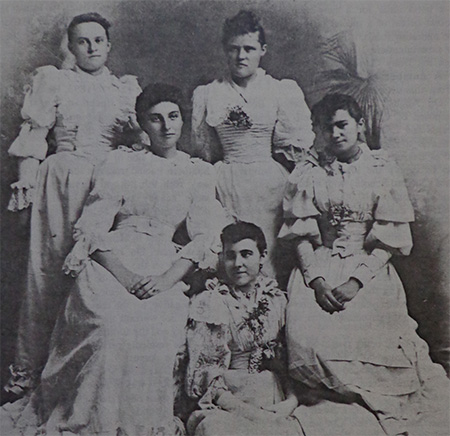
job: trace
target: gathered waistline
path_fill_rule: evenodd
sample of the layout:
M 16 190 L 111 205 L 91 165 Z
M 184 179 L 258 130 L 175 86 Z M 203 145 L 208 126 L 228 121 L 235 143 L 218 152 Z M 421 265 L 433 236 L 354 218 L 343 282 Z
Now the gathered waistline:
M 146 234 L 154 236 L 162 236 L 171 239 L 174 233 L 174 228 L 172 225 L 165 223 L 153 218 L 142 216 L 127 216 L 129 217 L 119 218 L 114 230 L 118 230 L 126 228 L 132 228 L 137 232 Z

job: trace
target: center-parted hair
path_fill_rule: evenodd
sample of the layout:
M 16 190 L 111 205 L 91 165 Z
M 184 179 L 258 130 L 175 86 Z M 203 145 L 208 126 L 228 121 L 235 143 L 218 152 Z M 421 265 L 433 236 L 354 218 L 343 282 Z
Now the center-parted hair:
M 346 110 L 350 115 L 353 118 L 358 122 L 363 118 L 363 114 L 361 108 L 354 98 L 348 95 L 336 93 L 328 94 L 312 107 L 311 112 L 311 118 L 314 126 L 323 126 L 327 125 L 338 110 Z
M 230 39 L 236 36 L 245 35 L 243 34 L 258 32 L 259 34 L 258 39 L 261 45 L 267 44 L 266 43 L 265 33 L 260 20 L 254 12 L 247 10 L 241 10 L 238 14 L 225 20 L 222 32 L 222 44 L 226 46 Z
M 148 111 L 154 106 L 162 102 L 171 102 L 178 105 L 182 116 L 184 119 L 184 98 L 181 90 L 177 87 L 169 84 L 161 83 L 155 83 L 147 85 L 138 97 L 136 101 L 136 107 L 135 105 L 137 119 L 141 127 L 145 119 L 145 117 Z
M 70 23 L 67 29 L 67 33 L 69 42 L 72 42 L 74 30 L 76 26 L 82 23 L 95 22 L 99 24 L 104 28 L 108 40 L 108 42 L 110 38 L 109 33 L 109 29 L 111 25 L 109 21 L 98 13 L 94 12 L 90 12 L 92 13 L 87 13 L 79 15 L 74 17 Z
M 225 227 L 222 231 L 221 236 L 221 241 L 223 246 L 228 243 L 229 244 L 233 244 L 245 239 L 250 239 L 256 242 L 257 247 L 261 255 L 262 255 L 267 248 L 266 240 L 263 232 L 260 227 L 252 223 L 239 221 Z

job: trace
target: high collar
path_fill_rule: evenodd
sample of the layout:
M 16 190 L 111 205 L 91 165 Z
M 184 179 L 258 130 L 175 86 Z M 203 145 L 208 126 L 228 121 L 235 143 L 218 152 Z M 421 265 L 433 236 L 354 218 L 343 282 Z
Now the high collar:
M 93 80 L 102 79 L 102 80 L 108 77 L 108 78 L 112 76 L 112 75 L 109 69 L 105 66 L 103 66 L 101 73 L 97 75 L 93 75 L 83 70 L 77 65 L 76 65 L 71 69 L 78 74 L 88 77 L 92 78 Z

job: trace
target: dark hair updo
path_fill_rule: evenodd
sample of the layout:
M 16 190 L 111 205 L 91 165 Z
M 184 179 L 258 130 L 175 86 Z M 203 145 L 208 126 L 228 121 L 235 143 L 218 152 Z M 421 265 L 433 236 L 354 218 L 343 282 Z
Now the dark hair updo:
M 184 98 L 181 90 L 177 87 L 169 84 L 161 83 L 156 83 L 147 85 L 138 97 L 136 101 L 136 107 L 135 105 L 137 119 L 140 125 L 142 126 L 148 111 L 154 106 L 162 102 L 171 102 L 178 105 L 182 116 L 184 119 Z
M 267 248 L 266 240 L 263 232 L 260 227 L 252 223 L 239 221 L 225 227 L 222 231 L 221 236 L 221 242 L 224 247 L 226 243 L 233 244 L 245 239 L 250 239 L 256 242 L 257 247 L 261 255 L 262 255 Z
M 330 122 L 335 113 L 339 110 L 346 110 L 350 115 L 353 118 L 358 122 L 363 118 L 363 114 L 359 105 L 354 98 L 348 95 L 336 93 L 328 94 L 312 107 L 311 112 L 311 117 L 313 126 L 323 126 Z
M 109 33 L 109 29 L 111 25 L 107 19 L 106 19 L 98 13 L 94 12 L 90 12 L 92 13 L 87 13 L 79 15 L 74 17 L 70 23 L 67 29 L 68 38 L 69 42 L 72 42 L 74 30 L 76 26 L 82 23 L 95 22 L 99 24 L 104 28 L 108 40 L 108 42 L 110 38 Z
M 265 33 L 259 18 L 254 12 L 247 10 L 241 10 L 238 14 L 233 17 L 226 19 L 223 26 L 222 35 L 222 43 L 225 47 L 230 39 L 236 36 L 257 32 L 259 33 L 258 40 L 262 47 L 265 43 L 266 45 Z

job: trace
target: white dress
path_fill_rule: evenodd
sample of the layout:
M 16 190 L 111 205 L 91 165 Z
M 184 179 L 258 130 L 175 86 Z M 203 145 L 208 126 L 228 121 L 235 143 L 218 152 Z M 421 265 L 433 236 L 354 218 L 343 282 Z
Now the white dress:
M 135 76 L 125 76 L 119 79 L 106 68 L 97 76 L 90 75 L 77 67 L 71 70 L 59 70 L 52 66 L 37 68 L 33 76 L 32 85 L 27 88 L 22 112 L 23 122 L 19 135 L 9 149 L 9 155 L 21 158 L 30 157 L 41 160 L 36 188 L 32 190 L 22 190 L 12 196 L 9 206 L 10 210 L 18 210 L 28 207 L 32 201 L 30 245 L 27 280 L 19 327 L 16 357 L 11 385 L 21 387 L 33 386 L 48 357 L 49 340 L 59 308 L 67 295 L 68 284 L 61 271 L 64 259 L 73 244 L 72 232 L 90 190 L 94 170 L 114 147 L 117 135 L 135 114 L 135 101 L 140 89 Z M 55 153 L 47 157 L 49 136 L 56 145 Z
M 128 269 L 143 276 L 163 274 L 181 256 L 202 265 L 212 253 L 211 248 L 218 245 L 218 233 L 212 229 L 219 220 L 221 208 L 214 195 L 214 173 L 211 165 L 179 151 L 174 159 L 164 159 L 145 151 L 116 150 L 110 153 L 102 167 L 75 231 L 77 241 L 65 264 L 66 269 L 77 271 L 85 265 L 78 276 L 54 331 L 49 359 L 42 374 L 40 387 L 33 395 L 24 412 L 17 417 L 12 409 L 10 416 L 16 421 L 15 430 L 23 432 L 34 425 L 49 433 L 65 430 L 82 435 L 175 435 L 173 413 L 173 368 L 177 350 L 184 341 L 184 329 L 188 313 L 188 299 L 183 292 L 189 287 L 181 281 L 171 289 L 147 300 L 140 300 L 126 290 L 107 269 L 88 257 L 95 250 L 112 251 Z M 191 242 L 178 252 L 172 238 L 177 227 L 185 220 Z
M 282 201 L 288 173 L 284 167 L 272 158 L 272 154 L 282 154 L 289 161 L 296 162 L 302 159 L 304 150 L 309 149 L 313 142 L 314 136 L 311 129 L 310 112 L 305 102 L 303 93 L 294 80 L 278 80 L 265 73 L 263 69 L 258 69 L 257 76 L 245 89 L 238 86 L 230 79 L 217 80 L 207 85 L 198 87 L 193 94 L 192 137 L 193 146 L 209 160 L 213 161 L 221 159 L 215 166 L 218 174 L 217 187 L 218 199 L 232 218 L 254 223 L 261 227 L 265 234 L 268 243 L 269 259 L 265 266 L 265 272 L 273 277 L 275 257 L 273 251 L 276 236 L 281 226 L 282 216 Z
M 388 257 L 372 253 L 374 247 L 383 249 L 384 253 L 408 255 L 413 245 L 409 225 L 414 219 L 414 214 L 400 170 L 383 151 L 371 151 L 362 143 L 360 158 L 350 163 L 334 162 L 322 167 L 312 160 L 294 170 L 285 197 L 285 222 L 279 236 L 288 239 L 307 239 L 315 248 L 314 252 L 303 259 L 301 267 L 294 270 L 288 286 L 289 300 L 287 308 L 287 338 L 290 375 L 312 389 L 325 387 L 335 392 L 357 394 L 366 406 L 377 418 L 386 434 L 435 435 L 445 434 L 448 429 L 448 382 L 442 367 L 433 363 L 429 357 L 427 344 L 414 333 L 417 325 L 408 315 L 405 292 L 400 278 Z M 318 277 L 323 277 L 332 288 L 339 286 L 353 276 L 364 285 L 343 311 L 331 315 L 323 310 L 316 301 L 313 290 L 306 285 Z M 328 407 L 323 407 L 323 428 L 314 421 L 310 430 L 320 434 L 326 434 Z M 308 433 L 309 412 L 304 408 L 299 408 L 296 415 Z

